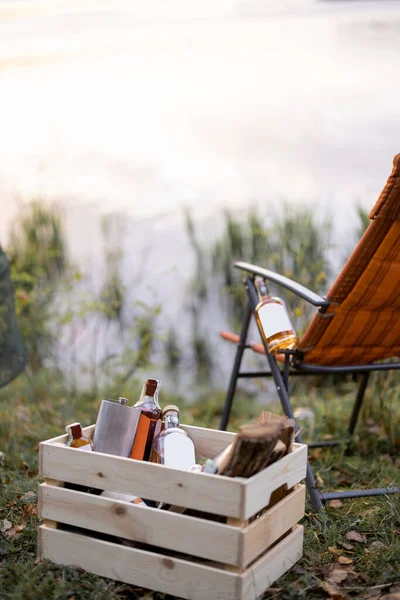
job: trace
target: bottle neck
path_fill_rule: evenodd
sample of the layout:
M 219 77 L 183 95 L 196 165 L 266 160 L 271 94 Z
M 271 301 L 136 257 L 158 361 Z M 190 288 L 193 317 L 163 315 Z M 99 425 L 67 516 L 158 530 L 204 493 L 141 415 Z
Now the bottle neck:
M 67 432 L 70 440 L 74 439 L 75 440 L 82 438 L 82 429 L 80 424 L 78 423 L 74 423 L 74 424 L 67 426 L 66 429 Z
M 136 407 L 146 403 L 146 405 L 153 404 L 157 409 L 161 410 L 158 399 L 158 393 L 160 382 L 156 380 L 146 380 L 144 384 L 142 392 L 138 402 L 136 403 Z
M 256 277 L 255 281 L 255 285 L 257 292 L 259 300 L 260 301 L 266 298 L 270 297 L 270 295 L 268 287 L 265 280 L 264 279 L 260 277 Z
M 178 413 L 174 412 L 169 412 L 171 413 L 167 413 L 164 417 L 164 423 L 165 429 L 178 428 L 179 426 L 179 417 Z

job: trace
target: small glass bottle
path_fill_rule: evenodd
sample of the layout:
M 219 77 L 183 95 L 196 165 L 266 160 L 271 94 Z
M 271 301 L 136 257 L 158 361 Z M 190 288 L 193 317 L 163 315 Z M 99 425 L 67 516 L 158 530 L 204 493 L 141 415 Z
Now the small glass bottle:
M 255 315 L 259 328 L 268 350 L 272 354 L 276 354 L 283 350 L 295 347 L 298 342 L 298 338 L 293 326 L 285 304 L 283 300 L 277 297 L 270 297 L 267 285 L 264 279 L 260 277 L 255 277 L 255 284 L 259 298 L 259 302 L 255 309 Z
M 77 448 L 81 450 L 92 451 L 93 449 L 92 441 L 87 437 L 83 435 L 82 430 L 81 424 L 77 422 L 70 425 L 66 426 L 66 432 L 68 433 L 68 437 L 66 445 L 73 448 Z
M 179 407 L 172 405 L 168 405 L 163 409 L 164 424 L 164 428 L 154 440 L 152 451 L 152 461 L 175 469 L 188 470 L 195 462 L 195 449 L 194 444 L 187 432 L 179 427 Z
M 161 414 L 162 412 L 158 400 L 158 392 L 161 381 L 154 379 L 146 379 L 139 401 L 133 407 L 141 412 L 131 453 L 131 458 L 138 460 L 150 460 L 152 445 L 154 439 L 161 429 L 162 421 Z

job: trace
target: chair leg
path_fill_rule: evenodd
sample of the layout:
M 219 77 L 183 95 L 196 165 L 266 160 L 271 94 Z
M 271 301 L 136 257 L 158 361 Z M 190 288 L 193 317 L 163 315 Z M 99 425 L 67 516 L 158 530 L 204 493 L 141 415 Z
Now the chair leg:
M 301 436 L 298 431 L 298 427 L 289 398 L 288 387 L 277 364 L 275 357 L 268 352 L 267 347 L 259 329 L 260 335 L 266 354 L 278 394 L 283 411 L 285 415 L 294 420 L 297 434 L 296 438 L 298 442 L 302 442 Z M 321 493 L 316 489 L 315 480 L 310 464 L 307 462 L 306 484 L 311 504 L 314 511 L 319 512 L 322 507 Z M 248 277 L 246 280 L 246 289 L 249 297 L 251 308 L 253 312 L 258 303 L 257 293 L 252 279 Z
M 289 397 L 288 390 L 285 385 L 282 375 L 275 358 L 269 354 L 267 354 L 271 370 L 278 393 L 282 408 L 286 416 L 294 420 L 297 434 L 296 440 L 300 443 L 302 443 L 302 439 L 295 419 Z M 307 463 L 306 484 L 311 505 L 314 511 L 319 512 L 322 507 L 321 493 L 317 490 L 313 472 L 309 463 Z
M 364 398 L 365 393 L 368 383 L 370 375 L 370 372 L 365 372 L 367 373 L 362 374 L 360 386 L 357 395 L 351 416 L 348 429 L 348 433 L 352 436 L 354 432 L 362 405 Z
M 248 303 L 245 314 L 239 341 L 237 347 L 235 359 L 231 375 L 226 398 L 220 425 L 220 430 L 226 430 L 230 415 L 234 396 L 236 389 L 238 376 L 246 344 L 247 335 L 252 314 L 252 309 L 249 301 Z

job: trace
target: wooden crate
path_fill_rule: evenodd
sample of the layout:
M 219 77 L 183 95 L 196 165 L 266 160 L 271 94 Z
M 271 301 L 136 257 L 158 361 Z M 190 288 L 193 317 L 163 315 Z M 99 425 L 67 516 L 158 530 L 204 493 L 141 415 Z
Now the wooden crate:
M 305 486 L 299 483 L 306 474 L 307 446 L 295 443 L 291 453 L 251 478 L 232 478 L 176 470 L 160 465 L 99 453 L 81 452 L 65 446 L 66 434 L 40 444 L 40 474 L 47 481 L 39 487 L 39 512 L 44 524 L 39 527 L 38 555 L 58 563 L 82 568 L 95 574 L 191 600 L 255 600 L 302 556 L 303 527 L 296 524 L 304 516 Z M 211 519 L 148 508 L 63 487 L 65 482 L 139 496 L 211 514 Z M 235 434 L 202 428 L 183 426 L 194 440 L 197 457 L 211 457 L 233 441 Z M 136 547 L 124 545 L 124 539 L 137 542 Z M 91 436 L 94 430 L 93 426 L 84 429 L 85 434 Z

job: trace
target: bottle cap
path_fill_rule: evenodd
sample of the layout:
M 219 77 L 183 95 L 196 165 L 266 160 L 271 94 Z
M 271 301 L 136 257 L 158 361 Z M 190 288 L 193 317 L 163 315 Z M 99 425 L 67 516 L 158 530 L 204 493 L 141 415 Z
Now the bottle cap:
M 144 388 L 145 392 L 145 395 L 150 396 L 154 396 L 155 393 L 160 385 L 161 382 L 159 380 L 150 378 L 145 380 Z
M 175 405 L 168 405 L 163 409 L 162 413 L 163 417 L 167 412 L 173 411 L 178 413 L 179 416 L 179 407 L 178 407 Z
M 74 440 L 75 439 L 80 439 L 82 436 L 82 428 L 80 423 L 78 422 L 66 426 L 66 432 L 71 434 Z

